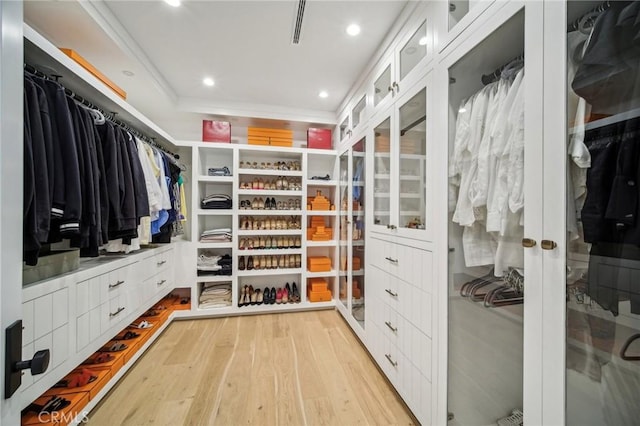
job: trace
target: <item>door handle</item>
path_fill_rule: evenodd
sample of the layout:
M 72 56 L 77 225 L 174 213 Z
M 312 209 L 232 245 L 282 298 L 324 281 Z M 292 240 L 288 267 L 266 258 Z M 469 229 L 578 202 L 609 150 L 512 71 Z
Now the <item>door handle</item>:
M 542 249 L 547 250 L 552 250 L 556 248 L 557 247 L 557 243 L 551 240 L 543 240 L 542 239 L 541 244 Z
M 22 378 L 22 370 L 29 369 L 32 375 L 36 375 L 44 373 L 48 369 L 50 358 L 50 350 L 48 349 L 37 351 L 31 360 L 22 361 L 22 333 L 23 331 L 22 320 L 18 320 L 5 329 L 5 358 L 4 399 L 8 399 L 17 391 L 21 384 Z
M 536 244 L 536 240 L 529 238 L 523 238 L 522 241 L 522 246 L 526 248 L 530 248 L 535 246 Z
M 396 259 L 394 259 L 389 257 L 385 257 L 385 259 L 395 264 L 398 264 L 398 260 Z
M 161 266 L 165 264 L 167 261 L 165 260 L 161 260 L 163 261 L 157 262 L 157 266 Z
M 157 284 L 158 286 L 163 285 L 166 281 L 166 279 L 164 279 L 162 280 L 157 282 Z

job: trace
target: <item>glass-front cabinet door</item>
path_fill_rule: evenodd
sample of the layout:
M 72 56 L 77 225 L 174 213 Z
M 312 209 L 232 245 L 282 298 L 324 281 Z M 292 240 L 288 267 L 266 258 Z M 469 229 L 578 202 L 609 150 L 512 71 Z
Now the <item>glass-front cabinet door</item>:
M 391 117 L 387 117 L 375 126 L 374 131 L 374 151 L 373 155 L 374 159 L 373 166 L 374 167 L 373 180 L 374 185 L 373 192 L 374 201 L 373 212 L 373 221 L 374 225 L 388 228 L 391 224 L 390 220 L 391 216 L 391 199 L 390 195 L 391 187 Z
M 365 320 L 365 210 L 366 191 L 365 193 L 366 138 L 363 138 L 354 144 L 351 151 L 352 159 L 352 179 L 351 226 L 351 250 L 349 270 L 351 285 L 351 313 L 355 320 L 364 328 Z
M 399 124 L 398 128 L 399 144 L 399 191 L 395 192 L 396 201 L 399 208 L 398 226 L 402 228 L 417 229 L 425 229 L 426 215 L 426 151 L 427 147 L 426 134 L 426 88 L 424 88 L 402 104 L 399 109 Z
M 340 224 L 340 243 L 339 300 L 352 319 L 364 329 L 365 323 L 365 236 L 366 177 L 365 173 L 366 161 L 366 138 L 362 137 L 340 155 L 340 206 L 339 210 Z
M 372 231 L 416 238 L 426 238 L 425 231 L 428 227 L 427 213 L 429 206 L 428 195 L 427 140 L 428 124 L 427 111 L 427 83 L 429 75 L 412 87 L 402 96 L 398 97 L 392 108 L 373 118 L 373 200 Z
M 347 274 L 349 250 L 349 204 L 350 200 L 349 189 L 349 155 L 347 150 L 340 155 L 339 168 L 339 224 L 339 252 L 340 266 L 339 289 L 339 299 L 345 309 L 348 309 L 348 274 Z
M 541 12 L 541 4 L 533 2 L 524 5 L 509 4 L 501 18 L 483 26 L 478 25 L 466 48 L 447 60 L 448 74 L 448 195 L 438 199 L 448 199 L 448 345 L 447 410 L 452 425 L 522 425 L 529 406 L 541 409 L 538 397 L 540 372 L 533 363 L 527 371 L 527 361 L 536 358 L 541 345 L 531 345 L 541 324 L 541 315 L 528 315 L 539 307 L 541 289 L 550 284 L 541 282 L 542 258 L 538 236 L 541 231 L 542 124 L 539 112 L 542 108 L 542 91 L 533 84 L 542 73 L 539 61 L 535 59 L 536 34 L 525 32 L 534 26 L 524 23 Z M 532 61 L 525 64 L 525 50 L 532 53 Z M 538 418 L 533 409 L 528 414 Z
M 640 424 L 640 202 L 640 84 L 640 58 L 637 41 L 640 2 L 568 2 L 566 27 L 567 82 L 566 104 L 567 135 L 563 158 L 566 162 L 566 328 L 565 336 L 566 424 L 614 426 Z

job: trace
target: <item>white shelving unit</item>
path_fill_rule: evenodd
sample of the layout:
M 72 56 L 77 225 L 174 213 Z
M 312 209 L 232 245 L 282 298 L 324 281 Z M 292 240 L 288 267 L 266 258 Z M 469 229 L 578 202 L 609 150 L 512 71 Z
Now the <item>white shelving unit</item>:
M 232 276 L 196 276 L 192 286 L 194 300 L 191 311 L 179 313 L 180 318 L 216 316 L 329 308 L 335 306 L 335 301 L 312 303 L 308 301 L 306 291 L 307 278 L 318 277 L 327 278 L 331 286 L 332 294 L 336 294 L 333 287 L 337 281 L 337 254 L 336 243 L 338 210 L 320 211 L 307 210 L 307 196 L 314 197 L 319 190 L 335 207 L 337 200 L 336 160 L 336 152 L 331 150 L 309 150 L 301 148 L 284 148 L 244 145 L 206 143 L 190 141 L 178 141 L 178 145 L 192 147 L 194 193 L 192 199 L 193 220 L 191 224 L 195 254 L 205 253 L 221 255 L 228 254 L 232 257 Z M 301 298 L 300 303 L 264 305 L 238 306 L 238 301 L 243 287 L 250 284 L 257 288 L 283 287 L 287 283 L 297 282 Z M 202 309 L 198 307 L 197 298 L 204 282 L 230 282 L 232 286 L 232 306 L 228 307 Z M 246 269 L 249 256 L 286 256 L 290 255 L 300 256 L 301 268 Z M 291 248 L 248 249 L 246 239 L 253 238 L 252 244 L 261 237 L 281 237 L 299 239 L 301 247 Z M 312 216 L 323 217 L 334 233 L 334 240 L 328 241 L 307 241 L 307 226 Z M 288 220 L 294 218 L 300 222 L 300 229 L 243 229 L 245 220 L 265 220 L 269 218 Z M 282 177 L 301 184 L 302 190 L 244 189 L 240 186 L 260 180 L 271 182 Z M 300 209 L 253 209 L 241 207 L 241 202 L 262 198 L 263 202 L 272 197 L 289 205 L 290 199 L 294 203 L 299 202 Z M 215 227 L 232 228 L 232 242 L 202 243 L 198 241 L 202 232 Z M 308 255 L 325 255 L 331 258 L 334 266 L 331 272 L 314 274 L 307 271 L 306 264 Z M 226 194 L 232 198 L 232 209 L 201 209 L 200 200 L 208 194 Z M 279 170 L 245 167 L 255 162 L 258 168 L 262 163 L 273 165 L 279 161 L 294 162 L 300 165 L 300 170 Z M 207 176 L 208 167 L 229 167 L 232 176 Z M 311 179 L 311 177 L 331 175 L 329 180 Z M 241 256 L 244 262 L 244 270 L 238 268 Z M 245 239 L 245 246 L 240 250 L 240 239 Z

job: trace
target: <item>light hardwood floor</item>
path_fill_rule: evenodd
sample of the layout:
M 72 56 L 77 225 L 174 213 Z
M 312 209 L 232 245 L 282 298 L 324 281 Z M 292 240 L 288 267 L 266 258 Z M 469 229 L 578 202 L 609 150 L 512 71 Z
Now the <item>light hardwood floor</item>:
M 173 322 L 148 351 L 89 415 L 88 424 L 92 426 L 153 424 L 158 425 L 343 425 L 376 424 L 408 425 L 417 423 L 336 310 L 181 321 Z

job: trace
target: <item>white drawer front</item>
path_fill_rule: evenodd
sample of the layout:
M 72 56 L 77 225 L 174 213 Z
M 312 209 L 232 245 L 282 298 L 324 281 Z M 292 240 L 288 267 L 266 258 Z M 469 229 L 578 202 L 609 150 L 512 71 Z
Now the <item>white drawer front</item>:
M 424 250 L 404 245 L 398 244 L 396 248 L 396 253 L 398 262 L 394 264 L 396 269 L 394 274 L 406 282 L 428 293 L 432 293 L 433 273 L 433 264 L 432 253 Z
M 427 336 L 432 337 L 432 314 L 433 310 L 432 301 L 432 296 L 428 293 L 426 293 L 417 288 L 412 286 L 405 282 L 397 280 L 397 291 L 398 296 L 394 298 L 396 303 L 392 306 Z

